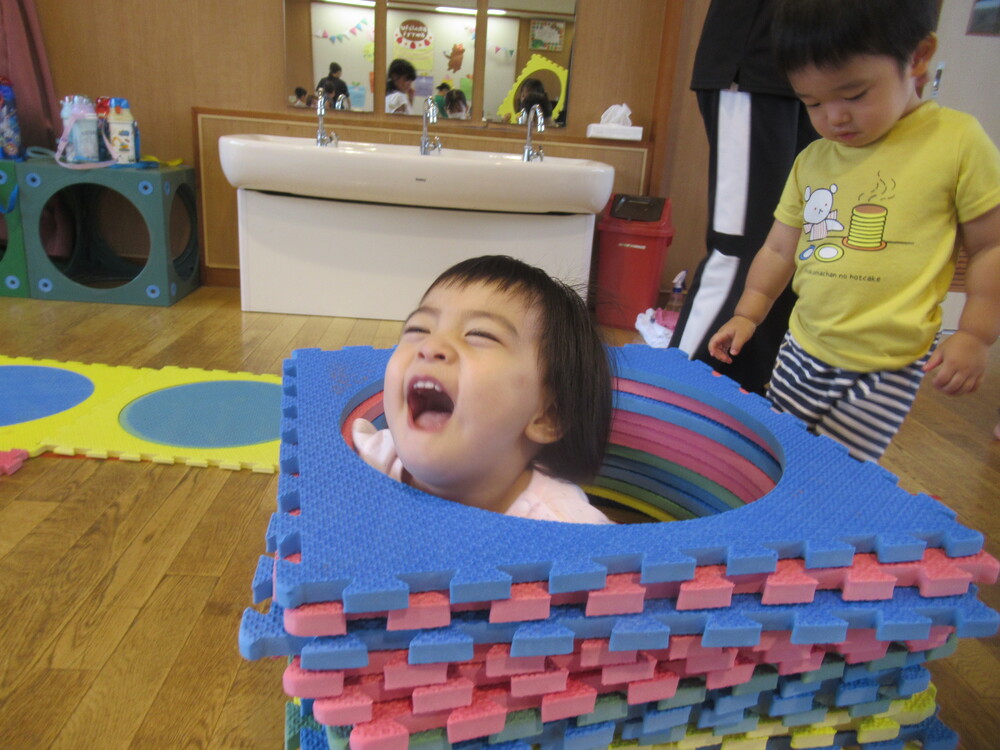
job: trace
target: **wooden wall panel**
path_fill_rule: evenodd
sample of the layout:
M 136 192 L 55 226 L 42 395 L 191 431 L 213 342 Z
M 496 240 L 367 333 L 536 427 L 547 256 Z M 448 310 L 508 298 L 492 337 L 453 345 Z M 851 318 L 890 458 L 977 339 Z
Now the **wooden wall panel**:
M 193 164 L 194 148 L 191 127 L 191 108 L 197 105 L 266 110 L 274 110 L 285 103 L 284 82 L 283 16 L 281 0 L 172 0 L 168 2 L 117 2 L 113 0 L 89 0 L 81 3 L 62 0 L 35 0 L 57 95 L 79 94 L 124 96 L 129 99 L 140 127 L 142 152 L 166 159 L 179 157 Z
M 632 124 L 644 127 L 644 135 L 648 138 L 653 125 L 654 100 L 660 83 L 659 68 L 661 39 L 666 7 L 680 0 L 578 0 L 570 84 L 570 99 L 567 135 L 584 138 L 587 124 L 599 122 L 602 114 L 612 104 L 627 103 L 632 110 Z

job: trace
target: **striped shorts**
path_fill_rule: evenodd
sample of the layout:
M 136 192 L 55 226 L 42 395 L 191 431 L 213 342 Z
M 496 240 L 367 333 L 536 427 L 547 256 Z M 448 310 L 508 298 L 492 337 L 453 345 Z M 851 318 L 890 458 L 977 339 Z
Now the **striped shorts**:
M 806 353 L 789 332 L 782 343 L 768 389 L 768 398 L 777 409 L 793 414 L 805 422 L 810 431 L 831 437 L 846 446 L 853 457 L 863 460 L 878 461 L 901 426 L 912 405 L 924 374 L 921 369 L 930 357 L 934 347 L 920 359 L 901 369 L 892 371 L 856 372 L 830 366 Z

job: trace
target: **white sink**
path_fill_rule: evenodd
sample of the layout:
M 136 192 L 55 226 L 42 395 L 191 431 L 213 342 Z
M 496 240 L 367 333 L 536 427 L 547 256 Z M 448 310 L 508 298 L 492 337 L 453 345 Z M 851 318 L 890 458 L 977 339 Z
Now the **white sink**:
M 542 162 L 523 162 L 520 155 L 449 149 L 430 155 L 420 155 L 418 146 L 349 142 L 318 148 L 314 139 L 266 135 L 221 136 L 219 148 L 222 168 L 231 185 L 240 188 L 332 199 L 426 207 L 505 212 L 596 214 L 604 208 L 612 191 L 614 168 L 604 163 L 581 159 L 546 157 Z

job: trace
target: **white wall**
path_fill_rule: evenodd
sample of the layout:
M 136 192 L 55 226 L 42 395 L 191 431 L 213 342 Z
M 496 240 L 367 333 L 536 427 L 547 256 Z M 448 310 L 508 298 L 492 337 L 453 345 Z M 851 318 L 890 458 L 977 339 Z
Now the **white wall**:
M 364 106 L 358 109 L 365 111 L 373 111 L 371 76 L 373 69 L 374 41 L 374 9 L 354 6 L 344 6 L 313 1 L 311 8 L 313 81 L 298 83 L 312 93 L 319 80 L 327 75 L 331 61 L 339 63 L 343 67 L 342 79 L 352 91 L 352 104 L 357 104 L 357 86 L 364 87 Z M 324 32 L 328 34 L 328 38 L 321 37 Z
M 939 47 L 931 66 L 932 75 L 939 65 L 944 66 L 937 98 L 941 105 L 974 114 L 994 141 L 1000 146 L 1000 97 L 997 93 L 996 77 L 1000 67 L 1000 38 L 966 34 L 975 0 L 947 0 L 942 6 L 938 29 Z M 965 292 L 949 292 L 942 307 L 943 312 L 942 329 L 948 331 L 956 330 L 965 299 Z M 924 99 L 935 95 L 929 85 L 924 91 Z M 997 4 L 1000 0 L 990 0 Z
M 517 76 L 516 61 L 516 53 L 519 35 L 519 21 L 515 19 L 491 17 L 488 20 L 485 75 L 484 116 L 489 119 L 498 119 L 497 110 L 511 88 Z
M 932 74 L 938 65 L 944 65 L 938 99 L 942 105 L 970 113 L 978 118 L 995 143 L 1000 144 L 1000 95 L 998 91 L 997 76 L 1000 71 L 1000 36 L 982 36 L 966 34 L 975 0 L 947 0 L 942 7 L 938 30 L 939 48 L 931 67 Z M 931 95 L 930 86 L 925 91 L 925 98 Z M 1000 0 L 990 0 L 996 5 Z

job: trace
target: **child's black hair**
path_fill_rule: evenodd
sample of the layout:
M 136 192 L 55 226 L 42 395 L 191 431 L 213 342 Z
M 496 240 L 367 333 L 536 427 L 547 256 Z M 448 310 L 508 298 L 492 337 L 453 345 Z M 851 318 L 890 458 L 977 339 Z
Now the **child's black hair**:
M 391 62 L 387 71 L 387 93 L 391 93 L 399 90 L 392 78 L 395 76 L 400 76 L 406 80 L 413 81 L 416 77 L 416 70 L 412 63 L 407 60 L 398 57 Z
M 446 112 L 450 113 L 457 113 L 469 107 L 464 93 L 459 89 L 450 89 L 445 95 L 444 99 Z
M 879 55 L 892 57 L 903 70 L 921 42 L 936 29 L 938 10 L 937 0 L 778 0 L 775 6 L 772 33 L 774 56 L 778 69 L 786 74 L 811 66 L 821 69 L 839 67 L 858 55 Z
M 428 292 L 439 286 L 455 285 L 460 287 L 481 283 L 523 298 L 528 305 L 539 310 L 539 359 L 545 391 L 552 401 L 561 438 L 542 447 L 534 462 L 546 474 L 576 483 L 587 481 L 597 473 L 603 460 L 609 436 L 612 412 L 612 374 L 609 353 L 603 344 L 596 324 L 583 299 L 573 288 L 538 268 L 511 257 L 495 255 L 477 257 L 462 261 L 443 272 L 428 288 Z

